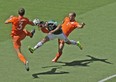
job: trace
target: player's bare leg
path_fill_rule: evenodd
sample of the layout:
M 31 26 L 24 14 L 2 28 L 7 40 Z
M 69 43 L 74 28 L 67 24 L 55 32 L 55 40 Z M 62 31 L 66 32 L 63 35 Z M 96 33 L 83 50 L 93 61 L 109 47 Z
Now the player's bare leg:
M 57 62 L 57 61 L 60 57 L 62 54 L 62 53 L 64 46 L 64 41 L 61 40 L 58 44 L 58 50 L 59 50 L 57 54 L 56 53 L 56 57 L 51 61 L 56 62 Z M 82 51 L 82 47 L 79 41 L 77 41 L 77 42 L 73 40 L 70 40 L 65 43 L 74 45 L 78 46 Z
M 52 61 L 53 62 L 57 62 L 57 60 L 61 57 L 64 46 L 64 41 L 59 41 L 58 44 L 58 52 L 55 57 Z

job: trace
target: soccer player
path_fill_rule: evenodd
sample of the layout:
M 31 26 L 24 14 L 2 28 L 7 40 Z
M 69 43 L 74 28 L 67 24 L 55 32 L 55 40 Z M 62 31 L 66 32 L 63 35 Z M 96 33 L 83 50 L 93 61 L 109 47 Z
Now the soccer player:
M 50 40 L 52 40 L 56 38 L 63 40 L 65 43 L 75 45 L 81 47 L 80 43 L 78 41 L 76 42 L 77 41 L 67 39 L 67 38 L 62 31 L 61 27 L 62 28 L 61 24 L 58 25 L 57 22 L 56 22 L 52 20 L 51 21 L 47 21 L 47 22 L 42 21 L 37 25 L 41 28 L 45 28 L 50 32 L 44 37 L 46 38 L 44 38 L 36 44 L 33 48 L 29 47 L 29 51 L 32 53 L 38 48 L 39 48 L 45 43 Z
M 21 51 L 21 42 L 26 36 L 30 36 L 30 38 L 32 38 L 35 32 L 35 30 L 33 30 L 30 32 L 25 29 L 25 26 L 28 24 L 33 26 L 34 25 L 32 21 L 29 21 L 29 19 L 25 17 L 24 18 L 25 13 L 25 9 L 24 8 L 20 8 L 18 11 L 18 16 L 10 16 L 5 22 L 5 24 L 7 24 L 11 23 L 12 24 L 12 28 L 11 35 L 13 43 L 14 49 L 16 50 L 18 57 L 19 58 L 21 62 L 23 62 L 27 71 L 29 71 L 29 63 L 23 55 Z
M 63 22 L 62 25 L 62 29 L 64 34 L 68 37 L 69 35 L 74 29 L 79 28 L 83 28 L 85 24 L 86 23 L 82 23 L 80 24 L 75 20 L 76 14 L 75 12 L 71 12 L 70 14 L 69 12 L 69 16 L 65 17 Z M 55 58 L 51 61 L 56 62 L 57 62 L 58 58 L 59 59 L 63 52 L 64 44 L 65 42 L 62 40 L 58 39 L 58 53 L 57 53 Z M 79 48 L 82 50 L 82 49 L 81 45 Z

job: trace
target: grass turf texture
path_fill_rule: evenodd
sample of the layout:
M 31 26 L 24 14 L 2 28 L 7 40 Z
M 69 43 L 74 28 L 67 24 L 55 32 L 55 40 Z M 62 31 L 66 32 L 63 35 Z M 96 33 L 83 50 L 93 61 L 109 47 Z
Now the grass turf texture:
M 32 0 L 25 1 L 23 0 L 18 1 L 14 0 L 11 2 L 7 0 L 2 0 L 1 2 L 0 0 L 1 5 L 0 12 L 0 52 L 0 61 L 1 59 L 0 66 L 0 82 L 97 82 L 100 80 L 112 75 L 116 74 L 115 68 L 116 66 L 115 61 L 116 63 L 115 55 L 116 51 L 115 50 L 116 45 L 115 42 L 116 41 L 115 36 L 116 35 L 115 31 L 116 22 L 115 24 L 116 16 L 115 18 L 116 13 L 115 8 L 116 10 L 116 1 L 114 0 L 96 0 L 98 1 L 90 0 L 56 0 L 58 1 L 52 0 L 34 0 L 32 4 Z M 78 47 L 65 45 L 64 52 L 62 56 L 59 60 L 61 62 L 57 63 L 52 63 L 51 61 L 54 57 L 57 51 L 57 40 L 52 41 L 47 43 L 44 45 L 39 49 L 34 52 L 34 54 L 30 54 L 27 48 L 29 45 L 33 46 L 46 35 L 39 31 L 38 31 L 37 27 L 26 26 L 28 30 L 35 28 L 36 30 L 35 36 L 31 39 L 28 36 L 22 43 L 22 51 L 26 58 L 29 60 L 30 64 L 30 70 L 28 73 L 25 69 L 23 65 L 19 60 L 12 46 L 12 42 L 10 36 L 9 36 L 11 28 L 11 25 L 5 25 L 4 22 L 10 15 L 17 15 L 17 9 L 21 7 L 24 7 L 26 10 L 26 14 L 25 16 L 31 19 L 38 17 L 43 20 L 55 19 L 56 20 L 60 22 L 61 22 L 65 15 L 71 11 L 75 11 L 77 14 L 77 18 L 79 22 L 85 22 L 86 24 L 85 28 L 81 30 L 75 30 L 69 37 L 70 39 L 79 40 L 80 40 L 83 45 L 84 49 L 82 52 Z M 115 82 L 115 78 L 111 79 L 106 82 Z

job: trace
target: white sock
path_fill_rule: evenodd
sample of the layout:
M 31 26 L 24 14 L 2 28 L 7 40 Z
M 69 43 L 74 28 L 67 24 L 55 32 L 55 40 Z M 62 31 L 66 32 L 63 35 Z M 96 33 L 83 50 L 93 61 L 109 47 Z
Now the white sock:
M 34 49 L 36 49 L 42 46 L 44 44 L 42 42 L 39 42 L 35 45 Z
M 71 44 L 73 45 L 77 45 L 77 42 L 73 40 L 70 40 Z

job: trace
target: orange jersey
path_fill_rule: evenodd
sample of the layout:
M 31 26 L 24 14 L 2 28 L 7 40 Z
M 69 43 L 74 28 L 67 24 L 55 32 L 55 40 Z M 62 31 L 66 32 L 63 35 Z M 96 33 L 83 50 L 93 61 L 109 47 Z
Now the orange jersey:
M 27 24 L 33 25 L 33 22 L 29 21 L 29 19 L 22 16 L 17 16 L 19 17 L 13 16 L 15 17 L 11 17 L 11 18 L 7 20 L 7 22 L 12 23 L 12 30 L 11 35 L 20 35 L 23 31 L 23 30 Z
M 75 21 L 70 21 L 69 17 L 66 17 L 63 22 L 62 27 L 62 29 L 65 35 L 67 36 L 76 28 L 78 28 L 79 23 Z

